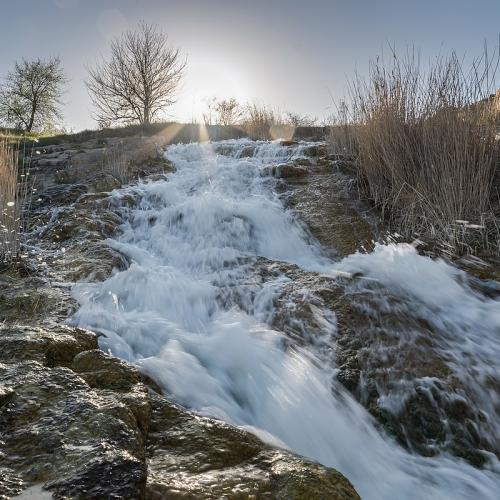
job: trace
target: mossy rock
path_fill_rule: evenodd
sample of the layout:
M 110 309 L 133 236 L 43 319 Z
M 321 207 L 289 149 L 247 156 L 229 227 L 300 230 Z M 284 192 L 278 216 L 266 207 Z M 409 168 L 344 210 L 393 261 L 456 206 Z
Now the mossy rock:
M 100 350 L 94 349 L 79 353 L 73 360 L 71 365 L 71 369 L 80 375 L 92 387 L 96 387 L 102 389 L 111 389 L 116 391 L 125 392 L 129 390 L 135 385 L 141 382 L 141 377 L 138 371 L 133 366 L 107 354 Z
M 61 184 L 75 184 L 81 178 L 76 170 L 64 169 L 56 172 L 54 176 L 55 182 Z
M 17 325 L 0 327 L 1 340 L 0 361 L 9 362 L 7 361 L 35 360 L 48 366 L 69 366 L 76 355 L 81 352 L 98 347 L 95 334 L 84 330 L 63 325 L 53 326 L 49 328 L 37 326 Z
M 108 192 L 118 189 L 122 186 L 122 182 L 114 176 L 110 174 L 102 174 L 89 183 L 89 192 L 94 193 L 104 192 Z

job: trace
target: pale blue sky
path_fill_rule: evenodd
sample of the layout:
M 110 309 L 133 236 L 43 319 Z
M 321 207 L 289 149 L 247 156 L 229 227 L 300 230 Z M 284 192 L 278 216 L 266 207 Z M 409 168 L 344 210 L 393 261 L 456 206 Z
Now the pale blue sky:
M 65 97 L 64 122 L 68 128 L 76 130 L 96 127 L 90 115 L 90 103 L 83 81 L 86 75 L 85 65 L 94 62 L 98 55 L 107 53 L 110 39 L 141 20 L 157 24 L 168 33 L 172 44 L 181 48 L 188 58 L 186 76 L 176 104 L 168 111 L 173 118 L 184 121 L 199 117 L 208 97 L 235 97 L 243 101 L 258 101 L 281 109 L 305 113 L 322 118 L 328 115 L 330 103 L 329 90 L 336 98 L 344 95 L 346 79 L 356 68 L 361 72 L 366 71 L 368 60 L 380 54 L 388 42 L 403 49 L 410 43 L 421 49 L 424 58 L 454 49 L 460 54 L 471 56 L 479 53 L 486 39 L 492 49 L 497 46 L 500 29 L 500 0 L 99 0 L 0 0 L 0 77 L 4 77 L 16 59 L 53 55 L 61 58 L 70 83 Z

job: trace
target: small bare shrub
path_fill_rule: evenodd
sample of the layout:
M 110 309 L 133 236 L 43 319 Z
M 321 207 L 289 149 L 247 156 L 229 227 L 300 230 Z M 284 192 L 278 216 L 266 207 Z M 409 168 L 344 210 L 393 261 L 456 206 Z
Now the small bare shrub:
M 203 122 L 207 125 L 216 125 L 227 126 L 236 124 L 243 117 L 244 110 L 238 101 L 234 98 L 218 100 L 214 98 L 208 102 L 208 111 L 203 114 Z
M 315 116 L 314 118 L 307 115 L 301 115 L 298 113 L 288 111 L 285 113 L 284 120 L 285 123 L 292 126 L 296 128 L 299 127 L 314 127 L 317 123 L 317 119 Z

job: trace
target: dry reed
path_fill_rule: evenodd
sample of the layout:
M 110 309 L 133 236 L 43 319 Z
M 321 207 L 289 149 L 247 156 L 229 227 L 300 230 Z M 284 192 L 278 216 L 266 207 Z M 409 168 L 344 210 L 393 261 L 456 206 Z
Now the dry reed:
M 118 145 L 113 147 L 107 148 L 102 157 L 102 167 L 103 171 L 110 174 L 122 184 L 128 183 L 131 179 L 131 171 L 130 173 L 131 159 L 127 153 L 121 145 Z
M 29 168 L 23 164 L 19 169 L 19 156 L 17 150 L 8 139 L 0 139 L 0 263 L 10 263 L 18 257 L 20 249 L 21 237 L 26 227 L 31 190 L 29 183 Z
M 254 103 L 246 107 L 244 118 L 241 125 L 246 134 L 251 138 L 257 140 L 292 139 L 295 130 L 295 126 L 287 121 L 280 112 L 273 109 L 267 106 Z
M 350 87 L 350 105 L 343 108 L 342 124 L 332 127 L 332 147 L 341 150 L 348 148 L 350 153 L 356 153 L 361 190 L 379 207 L 393 229 L 408 236 L 416 235 L 443 242 L 458 250 L 472 253 L 481 248 L 490 247 L 498 251 L 498 200 L 494 199 L 494 183 L 498 165 L 499 143 L 497 133 L 500 114 L 500 93 L 490 95 L 495 83 L 498 54 L 490 58 L 486 52 L 483 57 L 473 63 L 470 71 L 465 73 L 463 64 L 454 53 L 450 56 L 437 58 L 429 70 L 424 72 L 414 51 L 409 51 L 403 59 L 392 53 L 391 63 L 387 65 L 379 59 L 372 64 L 368 79 L 356 77 Z

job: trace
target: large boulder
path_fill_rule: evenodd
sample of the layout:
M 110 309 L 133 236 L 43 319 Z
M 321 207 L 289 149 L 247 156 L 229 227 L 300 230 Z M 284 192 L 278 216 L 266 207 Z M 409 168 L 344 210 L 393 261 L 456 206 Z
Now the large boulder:
M 201 498 L 206 499 L 239 498 L 316 499 L 359 499 L 358 495 L 348 481 L 337 472 L 283 450 L 275 449 L 263 444 L 259 439 L 245 431 L 211 419 L 198 417 L 168 402 L 162 396 L 151 394 L 152 409 L 151 426 L 148 434 L 147 447 L 148 476 L 146 490 L 146 499 L 181 498 Z

